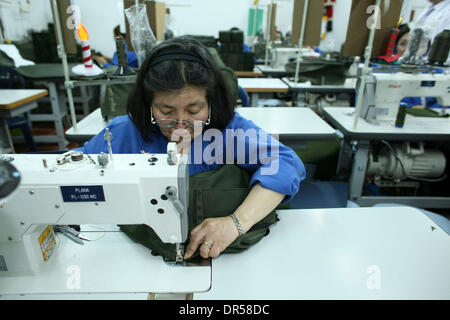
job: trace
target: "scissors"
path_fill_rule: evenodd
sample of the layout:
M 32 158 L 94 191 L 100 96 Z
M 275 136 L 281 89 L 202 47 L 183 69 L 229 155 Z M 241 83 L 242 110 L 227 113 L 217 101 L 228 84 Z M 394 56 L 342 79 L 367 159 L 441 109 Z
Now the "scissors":
M 84 244 L 83 240 L 87 241 L 91 241 L 88 237 L 72 228 L 66 225 L 54 225 L 55 231 L 60 232 L 75 242 L 79 244 L 84 245 Z

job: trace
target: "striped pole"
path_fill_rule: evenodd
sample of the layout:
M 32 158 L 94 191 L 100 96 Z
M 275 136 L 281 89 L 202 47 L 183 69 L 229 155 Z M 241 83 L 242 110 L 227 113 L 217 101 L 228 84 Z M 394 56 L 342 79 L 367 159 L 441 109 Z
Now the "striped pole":
M 389 38 L 386 49 L 385 54 L 386 55 L 390 57 L 394 55 L 394 50 L 395 44 L 399 30 L 400 29 L 396 28 L 391 30 L 389 34 Z
M 88 40 L 85 40 L 81 42 L 82 52 L 82 56 L 85 68 L 91 68 L 93 67 L 93 63 L 91 55 L 90 45 Z

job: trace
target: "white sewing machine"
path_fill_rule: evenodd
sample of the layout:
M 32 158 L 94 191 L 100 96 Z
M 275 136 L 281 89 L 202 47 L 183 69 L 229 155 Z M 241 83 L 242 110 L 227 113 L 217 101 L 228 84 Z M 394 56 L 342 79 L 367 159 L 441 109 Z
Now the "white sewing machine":
M 439 103 L 444 106 L 443 111 L 445 113 L 445 106 L 450 105 L 450 75 L 446 74 L 410 74 L 398 72 L 396 73 L 372 73 L 367 75 L 362 107 L 360 116 L 368 122 L 374 124 L 378 124 L 390 126 L 394 126 L 399 110 L 401 100 L 406 97 L 436 97 Z
M 289 59 L 293 59 L 297 58 L 298 52 L 298 48 L 291 48 L 277 47 L 271 49 L 271 57 L 270 66 L 275 69 L 278 68 L 284 69 L 285 65 L 291 60 Z
M 112 160 L 107 154 L 89 155 L 74 151 L 61 155 L 43 154 L 12 154 L 10 164 L 15 167 L 20 174 L 21 180 L 16 190 L 6 198 L 0 200 L 0 278 L 35 275 L 39 275 L 45 264 L 52 259 L 56 246 L 52 225 L 109 224 L 147 224 L 157 233 L 163 242 L 177 244 L 177 261 L 181 261 L 184 253 L 181 244 L 187 239 L 188 225 L 187 213 L 188 201 L 188 168 L 185 156 L 178 155 L 168 148 L 168 154 L 114 154 Z

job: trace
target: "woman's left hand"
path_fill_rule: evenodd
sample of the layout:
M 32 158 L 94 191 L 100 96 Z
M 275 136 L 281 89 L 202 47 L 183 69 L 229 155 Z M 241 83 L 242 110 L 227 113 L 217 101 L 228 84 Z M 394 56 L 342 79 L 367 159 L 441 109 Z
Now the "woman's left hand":
M 234 222 L 230 216 L 227 217 L 211 218 L 206 219 L 192 230 L 190 234 L 190 242 L 186 249 L 185 258 L 186 259 L 190 258 L 196 251 L 200 245 L 200 255 L 204 258 L 216 258 L 238 237 L 239 233 Z

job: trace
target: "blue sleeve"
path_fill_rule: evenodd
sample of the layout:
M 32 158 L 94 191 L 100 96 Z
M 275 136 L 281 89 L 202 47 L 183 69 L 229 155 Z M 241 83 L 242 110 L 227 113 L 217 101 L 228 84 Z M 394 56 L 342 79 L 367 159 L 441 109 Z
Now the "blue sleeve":
M 304 165 L 297 155 L 293 150 L 281 143 L 252 122 L 244 118 L 236 113 L 231 125 L 230 129 L 234 129 L 234 136 L 231 138 L 228 132 L 225 144 L 227 146 L 233 141 L 234 145 L 232 146 L 235 163 L 239 166 L 254 172 L 250 182 L 251 186 L 258 183 L 265 188 L 287 195 L 283 201 L 284 202 L 291 200 L 299 190 L 300 182 L 305 178 L 306 174 Z M 230 155 L 229 151 L 225 151 L 228 163 Z
M 426 97 L 425 99 L 426 103 L 426 107 L 429 108 L 442 108 L 442 106 L 437 100 L 435 97 Z
M 128 66 L 132 68 L 138 68 L 138 59 L 136 53 L 133 51 L 127 51 L 127 58 Z
M 244 43 L 243 46 L 243 52 L 252 52 L 250 48 L 247 44 Z
M 143 143 L 143 140 L 138 130 L 127 116 L 118 116 L 112 120 L 110 124 L 107 127 L 113 135 L 111 142 L 111 145 L 113 153 L 139 153 Z M 108 146 L 106 141 L 104 138 L 105 130 L 104 128 L 101 132 L 85 143 L 83 147 L 78 148 L 73 150 L 78 150 L 88 154 L 108 153 Z
M 422 99 L 419 97 L 405 97 L 400 101 L 401 105 L 405 106 L 409 108 L 416 105 L 422 105 Z
M 103 68 L 106 68 L 112 65 L 118 66 L 116 65 L 118 65 L 117 52 L 115 52 L 113 57 L 111 63 L 110 62 L 106 62 L 103 66 Z

